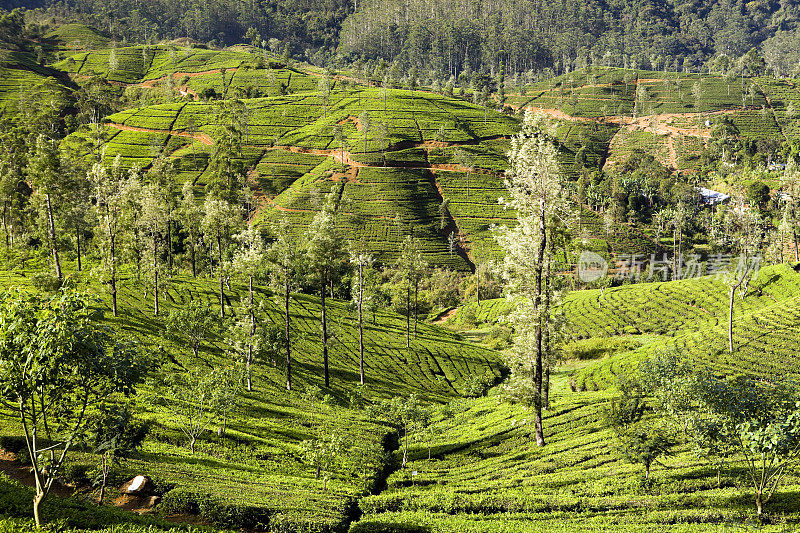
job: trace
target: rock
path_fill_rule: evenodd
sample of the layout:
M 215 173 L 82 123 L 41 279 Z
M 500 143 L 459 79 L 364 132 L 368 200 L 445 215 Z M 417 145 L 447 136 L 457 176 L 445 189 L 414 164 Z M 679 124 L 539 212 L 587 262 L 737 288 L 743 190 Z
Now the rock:
M 160 503 L 162 498 L 160 497 L 162 496 L 150 496 L 147 503 L 147 507 L 150 508 L 154 507 Z
M 125 494 L 140 495 L 150 494 L 154 488 L 151 480 L 145 476 L 139 475 L 124 484 L 121 488 L 121 492 Z

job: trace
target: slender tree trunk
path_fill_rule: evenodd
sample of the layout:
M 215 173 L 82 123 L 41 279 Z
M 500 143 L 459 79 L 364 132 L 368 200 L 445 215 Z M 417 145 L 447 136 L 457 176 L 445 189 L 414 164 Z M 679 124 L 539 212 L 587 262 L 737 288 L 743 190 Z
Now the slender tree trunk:
M 534 331 L 535 339 L 534 398 L 534 418 L 536 441 L 540 447 L 545 445 L 542 422 L 542 399 L 543 377 L 543 349 L 542 341 L 543 333 L 541 316 L 538 316 Z M 543 266 L 545 251 L 547 243 L 546 222 L 546 217 L 543 211 L 540 216 L 540 236 L 537 253 L 534 284 L 534 304 L 537 314 L 540 314 L 542 304 L 543 272 Z
M 171 220 L 167 220 L 167 240 L 168 262 L 168 268 L 171 274 L 173 266 L 172 243 L 172 234 L 171 230 L 172 228 L 172 224 Z
M 407 285 L 406 318 L 406 347 L 410 349 L 410 325 L 411 309 L 410 298 L 411 300 L 410 291 L 410 278 Z
M 733 326 L 734 304 L 734 297 L 737 286 L 731 286 L 730 290 L 729 299 L 729 313 L 728 328 L 729 348 L 729 352 L 733 353 L 734 349 L 733 338 Z
M 546 359 L 543 363 L 544 367 L 543 388 L 543 409 L 548 410 L 550 406 L 549 398 L 550 386 L 550 377 L 551 367 L 554 363 L 553 358 L 549 319 L 550 314 L 551 292 L 551 255 L 548 253 L 544 276 L 544 306 L 543 321 L 544 325 L 543 342 L 543 349 Z M 549 245 L 552 254 L 552 242 Z
M 418 290 L 419 282 L 415 277 L 414 292 L 414 338 L 417 339 L 418 327 Z
M 220 314 L 221 318 L 225 318 L 225 311 L 224 288 L 224 277 L 223 273 L 224 271 L 222 267 L 223 255 L 221 244 L 221 237 L 218 233 L 217 238 L 219 265 L 218 263 L 219 276 L 220 306 Z
M 328 337 L 327 331 L 326 308 L 326 289 L 327 279 L 323 275 L 323 279 L 321 283 L 321 310 L 322 332 L 323 361 L 324 369 L 324 377 L 325 387 L 329 388 L 329 374 L 328 351 L 327 341 Z
M 290 322 L 289 307 L 290 289 L 288 279 L 288 273 L 286 273 L 286 282 L 284 285 L 284 307 L 285 329 L 285 344 L 286 366 L 286 385 L 287 391 L 291 391 L 291 355 L 290 332 Z
M 795 260 L 796 262 L 800 262 L 800 248 L 798 245 L 798 234 L 796 226 L 793 230 L 794 249 L 795 255 Z
M 108 470 L 107 457 L 103 453 L 101 471 L 102 475 L 102 479 L 101 483 L 99 496 L 98 501 L 98 505 L 102 505 L 104 499 L 106 486 L 107 482 Z
M 480 272 L 479 263 L 476 262 L 476 296 L 477 304 L 480 305 Z
M 51 243 L 55 269 L 57 278 L 62 280 L 62 273 L 58 251 L 55 232 L 54 219 L 50 194 L 46 194 L 46 199 L 48 218 L 48 232 Z
M 3 207 L 3 211 L 2 220 L 4 232 L 5 240 L 5 246 L 7 253 L 10 246 L 10 239 L 7 221 L 8 203 L 4 201 Z
M 75 227 L 76 235 L 76 242 L 77 264 L 77 271 L 82 271 L 81 250 L 80 228 L 77 222 Z
M 40 507 L 46 496 L 45 492 L 37 492 L 33 499 L 33 510 L 35 522 L 38 529 L 41 529 L 43 523 L 41 518 Z
M 196 264 L 196 241 L 194 237 L 191 240 L 191 263 L 192 275 L 195 279 L 197 277 Z
M 359 339 L 359 363 L 360 383 L 363 387 L 365 383 L 364 358 L 363 327 L 363 314 L 362 310 L 364 285 L 363 270 L 363 262 L 359 262 L 359 283 L 358 306 Z
M 111 234 L 110 238 L 111 278 L 110 280 L 111 286 L 112 308 L 112 312 L 115 317 L 118 316 L 117 301 L 116 267 L 115 243 L 116 239 L 116 235 Z
M 677 279 L 677 230 L 677 225 L 673 232 L 673 267 L 672 278 L 673 280 Z M 662 281 L 667 281 L 666 279 Z
M 154 315 L 157 316 L 159 315 L 159 287 L 158 289 L 159 281 L 157 263 L 157 237 L 154 231 L 153 238 L 153 262 L 154 284 Z
M 251 367 L 253 356 L 253 339 L 256 330 L 255 317 L 253 309 L 253 280 L 252 275 L 249 278 L 249 285 L 248 308 L 251 328 L 249 334 L 247 359 L 246 363 L 247 381 L 247 390 L 252 392 L 252 384 Z

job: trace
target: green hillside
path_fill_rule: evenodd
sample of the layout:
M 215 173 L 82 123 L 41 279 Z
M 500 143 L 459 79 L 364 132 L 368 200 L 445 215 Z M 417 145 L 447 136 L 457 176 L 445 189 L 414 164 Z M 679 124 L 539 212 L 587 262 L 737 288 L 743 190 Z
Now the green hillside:
M 160 318 L 153 317 L 145 286 L 131 277 L 121 278 L 120 317 L 112 318 L 106 302 L 99 303 L 106 315 L 106 322 L 125 336 L 135 336 L 142 351 L 159 370 L 139 393 L 138 410 L 155 423 L 141 452 L 114 475 L 121 482 L 135 475 L 149 475 L 164 494 L 164 505 L 176 512 L 196 512 L 199 501 L 201 514 L 220 525 L 245 526 L 253 521 L 284 523 L 291 528 L 335 528 L 349 521 L 354 501 L 373 487 L 383 468 L 384 447 L 390 447 L 392 429 L 370 419 L 363 411 L 348 409 L 348 395 L 358 384 L 358 344 L 352 309 L 344 302 L 328 301 L 329 326 L 335 338 L 330 344 L 331 388 L 325 391 L 332 399 L 320 404 L 322 379 L 318 299 L 300 294 L 292 296 L 291 307 L 295 392 L 286 393 L 283 365 L 264 360 L 254 368 L 254 391 L 242 391 L 223 437 L 210 430 L 198 441 L 194 455 L 185 447 L 186 439 L 174 422 L 168 404 L 158 401 L 161 380 L 188 368 L 209 369 L 232 364 L 234 357 L 223 344 L 223 329 L 218 325 L 197 359 L 165 335 L 165 315 L 190 301 L 201 301 L 219 310 L 215 283 L 178 276 L 172 279 L 164 294 Z M 496 353 L 461 340 L 457 335 L 433 326 L 421 325 L 408 350 L 405 346 L 405 318 L 381 311 L 365 328 L 367 394 L 372 400 L 414 394 L 427 401 L 440 402 L 461 394 L 465 378 L 491 371 L 499 375 L 499 357 Z M 303 461 L 300 446 L 304 440 L 324 437 L 329 430 L 340 433 L 347 451 L 336 466 L 327 490 Z M 257 287 L 256 300 L 265 306 L 267 319 L 278 326 L 283 324 L 281 308 L 268 290 Z M 30 276 L 12 272 L 3 277 L 4 287 L 30 287 Z M 77 273 L 70 275 L 74 288 L 97 293 L 98 285 Z M 70 463 L 94 468 L 97 459 L 87 453 L 75 453 Z M 234 304 L 246 296 L 246 287 L 237 284 L 227 296 Z M 1 434 L 18 434 L 20 428 L 6 420 L 0 430 Z
M 431 439 L 420 439 L 412 449 L 408 470 L 390 476 L 388 489 L 379 495 L 360 500 L 365 516 L 351 528 L 351 532 L 394 531 L 395 524 L 404 524 L 404 531 L 470 532 L 524 532 L 681 532 L 782 531 L 786 524 L 760 524 L 747 518 L 751 503 L 734 476 L 725 476 L 718 489 L 715 470 L 684 446 L 655 466 L 649 483 L 642 481 L 641 466 L 628 464 L 602 418 L 613 394 L 606 391 L 574 393 L 569 389 L 567 373 L 561 373 L 553 380 L 553 406 L 545 412 L 544 425 L 548 445 L 541 449 L 532 445 L 530 412 L 519 406 L 510 406 L 496 396 L 458 404 L 436 419 Z M 794 472 L 772 505 L 786 523 L 795 523 L 800 512 L 795 496 L 800 479 Z
M 103 48 L 109 46 L 111 39 L 109 35 L 94 28 L 83 24 L 75 23 L 61 25 L 44 35 L 48 41 L 53 41 L 56 46 L 68 49 L 88 49 Z
M 64 80 L 60 78 L 63 74 L 56 70 L 38 65 L 33 54 L 24 52 L 0 50 L 0 112 L 7 116 L 15 114 L 19 108 L 20 102 L 20 97 L 24 97 L 25 93 L 49 80 L 66 92 Z
M 573 388 L 595 390 L 616 385 L 618 378 L 630 373 L 643 361 L 664 350 L 675 350 L 699 364 L 706 365 L 725 374 L 743 373 L 766 378 L 795 375 L 796 337 L 800 327 L 796 311 L 800 288 L 800 272 L 797 265 L 782 264 L 763 268 L 751 283 L 745 298 L 737 295 L 734 300 L 734 353 L 728 353 L 728 289 L 721 278 L 713 276 L 676 281 L 627 285 L 600 290 L 585 290 L 568 293 L 564 303 L 568 335 L 574 342 L 576 352 L 580 354 L 583 339 L 595 346 L 606 339 L 612 356 L 592 363 L 576 372 L 573 382 Z M 504 298 L 463 305 L 447 322 L 462 327 L 472 322 L 481 325 L 491 325 L 499 322 L 512 310 Z M 615 347 L 615 341 L 626 340 L 619 344 L 620 348 Z
M 254 169 L 252 186 L 262 195 L 264 205 L 257 219 L 264 224 L 285 216 L 300 233 L 338 180 L 346 182 L 337 214 L 348 238 L 366 239 L 382 261 L 393 262 L 400 242 L 410 228 L 423 240 L 429 263 L 465 270 L 469 268 L 469 251 L 476 245 L 495 247 L 488 231 L 491 224 L 511 221 L 513 215 L 497 204 L 504 188 L 499 173 L 504 167 L 508 140 L 517 127 L 515 119 L 458 100 L 424 92 L 360 87 L 333 91 L 327 100 L 315 92 L 244 100 L 250 115 L 241 156 L 246 167 Z M 109 127 L 102 148 L 108 161 L 119 155 L 123 166 L 147 168 L 162 152 L 176 160 L 183 180 L 191 180 L 201 190 L 207 182 L 208 160 L 219 128 L 213 103 L 184 102 L 127 110 L 108 117 Z M 84 133 L 79 132 L 66 140 L 66 145 L 79 146 Z M 447 239 L 454 232 L 458 244 L 451 251 Z M 343 140 L 334 139 L 336 125 L 342 126 Z M 450 203 L 443 219 L 440 207 L 445 198 Z M 370 117 L 366 130 L 358 117 Z
M 88 294 L 99 324 L 138 351 L 149 370 L 129 402 L 136 421 L 150 427 L 143 445 L 111 465 L 105 505 L 96 505 L 102 450 L 82 434 L 43 510 L 50 529 L 67 533 L 263 531 L 269 533 L 455 533 L 788 531 L 800 525 L 800 476 L 794 460 L 763 515 L 755 512 L 745 457 L 729 437 L 714 464 L 656 397 L 681 362 L 708 381 L 746 376 L 753 391 L 800 379 L 800 264 L 790 263 L 800 229 L 800 175 L 791 164 L 800 161 L 800 90 L 794 80 L 772 76 L 754 52 L 695 66 L 662 57 L 571 56 L 542 71 L 510 64 L 546 50 L 510 50 L 489 67 L 474 71 L 464 56 L 446 77 L 402 65 L 427 62 L 426 33 L 397 46 L 415 56 L 381 63 L 385 51 L 362 57 L 351 41 L 338 56 L 330 29 L 357 7 L 306 5 L 302 26 L 317 33 L 301 59 L 296 48 L 311 35 L 274 39 L 253 29 L 173 40 L 144 25 L 139 40 L 77 24 L 56 25 L 53 8 L 1 16 L 0 40 L 15 28 L 14 50 L 0 50 L 0 288 L 52 294 L 61 289 Z M 20 424 L 12 415 L 0 417 L 0 533 L 29 532 L 33 477 Z M 764 262 L 759 272 L 733 299 L 733 350 L 728 349 L 729 285 L 708 264 L 674 282 L 647 273 L 673 255 L 719 262 L 744 250 Z M 529 112 L 545 116 L 533 147 L 557 173 L 543 188 L 506 173 L 521 125 L 532 126 Z M 513 193 L 549 210 L 527 220 L 518 264 L 506 263 L 493 231 L 519 222 L 503 200 Z M 534 302 L 563 280 L 573 291 L 509 323 L 514 286 Z M 584 250 L 609 262 L 608 278 L 586 284 L 572 276 Z M 205 403 L 207 393 L 215 411 L 195 445 L 180 415 Z M 543 374 L 552 377 L 543 422 L 545 445 L 537 445 L 536 406 Z M 123 484 L 141 474 L 153 480 L 146 502 L 124 494 Z M 776 399 L 800 444 L 800 402 Z M 359 385 L 359 298 L 362 288 L 366 386 Z M 160 1 L 119 17 L 120 29 L 149 18 Z M 703 205 L 698 186 L 732 194 L 721 207 Z M 682 358 L 654 371 L 649 384 L 639 370 L 666 353 Z M 187 35 L 204 23 L 195 9 L 179 13 Z M 688 388 L 702 416 L 713 410 L 700 387 Z M 197 331 L 174 317 L 189 311 L 207 315 Z M 273 0 L 246 12 L 274 8 L 274 24 L 289 23 Z M 277 290 L 286 286 L 291 324 L 284 333 L 283 301 Z M 285 334 L 290 339 L 292 390 L 287 392 Z M 624 259 L 642 261 L 640 276 L 627 276 Z M 466 48 L 495 47 L 452 42 L 450 62 Z M 244 378 L 248 353 L 254 353 L 251 391 Z M 536 272 L 544 263 L 553 278 L 537 285 Z M 253 283 L 253 323 L 248 323 L 248 281 Z M 111 312 L 111 287 L 118 289 L 119 317 Z M 212 392 L 190 388 L 216 378 Z M 662 443 L 646 432 L 670 430 Z M 233 34 L 247 43 L 223 47 Z M 614 417 L 634 420 L 623 431 Z

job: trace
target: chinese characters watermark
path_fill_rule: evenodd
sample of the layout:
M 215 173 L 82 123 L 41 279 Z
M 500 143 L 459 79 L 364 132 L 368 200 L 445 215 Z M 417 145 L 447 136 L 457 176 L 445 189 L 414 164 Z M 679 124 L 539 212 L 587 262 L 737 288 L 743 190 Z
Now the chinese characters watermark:
M 664 281 L 695 278 L 703 276 L 713 276 L 717 278 L 727 275 L 738 277 L 745 273 L 756 274 L 760 268 L 762 257 L 758 255 L 748 256 L 739 256 L 721 253 L 704 256 L 700 254 L 681 254 L 676 256 L 651 254 L 619 254 L 611 263 L 597 253 L 584 250 L 578 260 L 577 273 L 580 280 L 587 283 L 597 281 L 607 276 L 618 281 Z

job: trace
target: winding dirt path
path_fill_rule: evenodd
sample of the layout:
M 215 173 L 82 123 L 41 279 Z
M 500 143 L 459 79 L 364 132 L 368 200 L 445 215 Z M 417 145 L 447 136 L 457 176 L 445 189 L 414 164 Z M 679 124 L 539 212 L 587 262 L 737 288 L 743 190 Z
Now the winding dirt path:
M 35 480 L 30 465 L 24 465 L 19 462 L 18 455 L 0 448 L 0 470 L 10 478 L 26 486 L 35 487 Z M 55 482 L 50 492 L 60 497 L 67 497 L 72 496 L 75 492 L 75 487 L 63 485 Z

